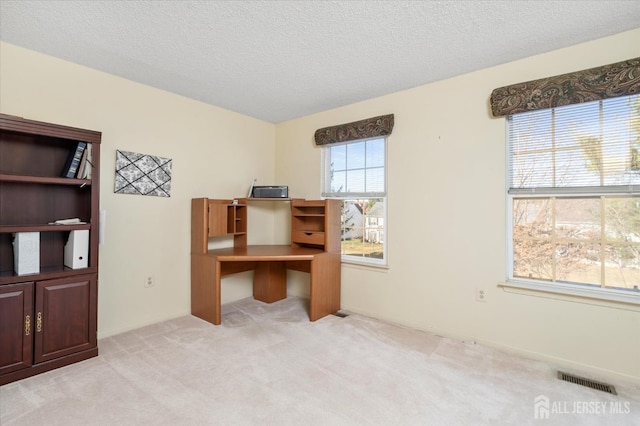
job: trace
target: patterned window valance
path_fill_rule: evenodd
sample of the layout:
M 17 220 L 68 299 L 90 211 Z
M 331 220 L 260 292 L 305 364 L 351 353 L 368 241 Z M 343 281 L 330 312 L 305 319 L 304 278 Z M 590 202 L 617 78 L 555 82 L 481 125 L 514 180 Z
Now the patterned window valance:
M 345 142 L 362 139 L 388 135 L 392 133 L 394 122 L 394 115 L 390 114 L 369 118 L 364 120 L 333 126 L 327 127 L 316 130 L 315 135 L 315 141 L 316 145 L 325 145 Z
M 503 87 L 494 90 L 491 95 L 491 108 L 494 116 L 501 116 L 541 109 L 605 99 L 614 97 L 631 95 L 640 93 L 640 57 L 628 60 L 590 69 Z

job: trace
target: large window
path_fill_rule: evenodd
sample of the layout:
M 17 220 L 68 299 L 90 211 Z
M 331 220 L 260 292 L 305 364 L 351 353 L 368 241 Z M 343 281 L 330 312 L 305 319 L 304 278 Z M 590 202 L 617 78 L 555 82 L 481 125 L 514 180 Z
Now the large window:
M 608 290 L 637 292 L 640 285 L 640 96 L 635 95 L 511 115 L 507 121 L 508 143 L 508 175 L 510 279 L 515 281 L 544 282 L 580 287 L 597 287 Z
M 341 253 L 344 261 L 383 265 L 386 264 L 386 251 L 385 247 L 386 227 L 386 138 L 382 137 L 326 146 L 323 151 L 323 197 L 342 199 L 341 224 Z

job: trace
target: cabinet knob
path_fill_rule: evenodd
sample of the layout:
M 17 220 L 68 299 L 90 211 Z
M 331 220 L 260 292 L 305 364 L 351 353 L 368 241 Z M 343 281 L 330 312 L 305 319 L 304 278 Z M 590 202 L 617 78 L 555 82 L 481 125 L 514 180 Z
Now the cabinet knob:
M 25 326 L 24 324 L 25 331 L 25 335 L 28 336 L 30 335 L 31 329 L 31 320 L 30 315 L 26 315 L 25 320 Z

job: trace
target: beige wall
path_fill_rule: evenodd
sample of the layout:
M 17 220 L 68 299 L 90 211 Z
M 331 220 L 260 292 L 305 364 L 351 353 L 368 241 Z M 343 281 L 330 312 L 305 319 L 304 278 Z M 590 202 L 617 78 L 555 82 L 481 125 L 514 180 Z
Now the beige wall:
M 520 352 L 528 356 L 550 360 L 565 366 L 591 370 L 598 375 L 620 375 L 640 379 L 640 309 L 621 305 L 592 304 L 576 299 L 564 300 L 506 292 L 497 286 L 506 275 L 505 227 L 505 120 L 490 117 L 488 102 L 491 91 L 500 86 L 592 67 L 640 56 L 640 29 L 634 31 L 480 71 L 279 124 L 276 130 L 276 179 L 290 183 L 296 196 L 314 197 L 319 194 L 321 149 L 313 147 L 312 139 L 315 129 L 388 113 L 395 113 L 395 128 L 388 140 L 388 255 L 390 268 L 385 271 L 343 265 L 342 300 L 343 308 L 405 325 Z M 475 302 L 476 288 L 487 290 L 488 303 Z
M 101 208 L 106 210 L 106 232 L 104 244 L 100 246 L 99 279 L 99 311 L 98 334 L 102 337 L 190 312 L 189 268 L 190 234 L 190 199 L 194 197 L 232 198 L 245 195 L 254 176 L 261 182 L 272 182 L 274 172 L 274 125 L 31 51 L 1 42 L 0 47 L 0 112 L 32 119 L 101 131 Z M 171 198 L 114 194 L 115 149 L 168 157 L 174 161 Z M 225 301 L 252 295 L 250 282 L 244 274 L 223 280 L 223 296 Z M 273 230 L 271 217 L 258 214 L 252 224 L 251 240 L 265 243 L 271 241 Z M 151 288 L 143 288 L 144 277 L 151 274 L 157 283 Z
M 292 196 L 314 198 L 320 195 L 320 149 L 313 147 L 312 136 L 316 128 L 394 112 L 397 125 L 389 141 L 388 247 L 390 267 L 387 271 L 343 265 L 343 307 L 388 321 L 467 340 L 473 340 L 598 374 L 640 379 L 639 311 L 635 308 L 505 292 L 496 285 L 505 278 L 505 121 L 489 117 L 488 97 L 494 87 L 640 56 L 640 29 L 611 37 L 279 124 L 270 124 L 4 43 L 0 43 L 0 111 L 28 118 L 103 131 L 101 207 L 107 210 L 106 239 L 100 250 L 99 336 L 103 337 L 189 312 L 189 199 L 196 196 L 231 197 L 244 195 L 252 178 L 257 177 L 259 182 L 289 184 Z M 113 194 L 113 172 L 116 148 L 173 158 L 173 185 L 171 199 Z M 264 206 L 254 208 L 250 222 L 250 243 L 286 242 L 286 209 L 275 207 L 281 214 L 274 218 Z M 250 295 L 250 272 L 223 280 L 223 302 Z M 308 277 L 293 272 L 290 293 L 308 294 Z M 476 287 L 486 289 L 489 303 L 475 302 Z M 143 289 L 144 275 L 154 274 L 157 287 Z

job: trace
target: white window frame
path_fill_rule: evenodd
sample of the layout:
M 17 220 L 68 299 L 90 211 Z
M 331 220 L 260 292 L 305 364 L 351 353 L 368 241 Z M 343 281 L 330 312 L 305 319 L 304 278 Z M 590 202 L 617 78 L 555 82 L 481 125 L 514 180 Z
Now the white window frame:
M 622 303 L 626 305 L 635 305 L 634 311 L 640 304 L 640 291 L 632 289 L 624 289 L 598 286 L 582 283 L 528 279 L 520 277 L 514 277 L 513 215 L 513 207 L 514 199 L 523 198 L 533 199 L 538 198 L 547 199 L 553 197 L 561 198 L 572 197 L 612 197 L 617 195 L 634 196 L 638 194 L 637 190 L 621 192 L 620 188 L 612 187 L 608 190 L 600 188 L 597 190 L 591 191 L 578 188 L 573 190 L 564 189 L 560 191 L 545 191 L 544 188 L 532 190 L 529 194 L 518 193 L 514 194 L 509 192 L 510 186 L 509 176 L 511 167 L 510 160 L 510 138 L 508 132 L 509 122 L 505 122 L 506 131 L 505 158 L 507 159 L 505 168 L 506 174 L 505 184 L 506 204 L 506 252 L 507 276 L 505 282 L 499 285 L 503 287 L 527 294 L 542 292 L 561 297 L 578 298 L 582 300 L 596 299 L 605 302 Z
M 387 195 L 388 179 L 388 136 L 380 136 L 350 141 L 340 144 L 331 144 L 322 148 L 322 166 L 321 181 L 322 197 L 328 199 L 335 199 L 343 201 L 356 200 L 383 199 L 383 231 L 384 235 L 383 244 L 383 252 L 382 259 L 376 258 L 343 254 L 341 256 L 342 262 L 352 264 L 384 268 L 388 267 L 388 256 L 387 252 L 388 242 L 388 199 Z M 384 139 L 384 192 L 343 193 L 333 193 L 330 188 L 331 164 L 329 153 L 331 148 L 341 145 L 346 145 L 379 139 Z

